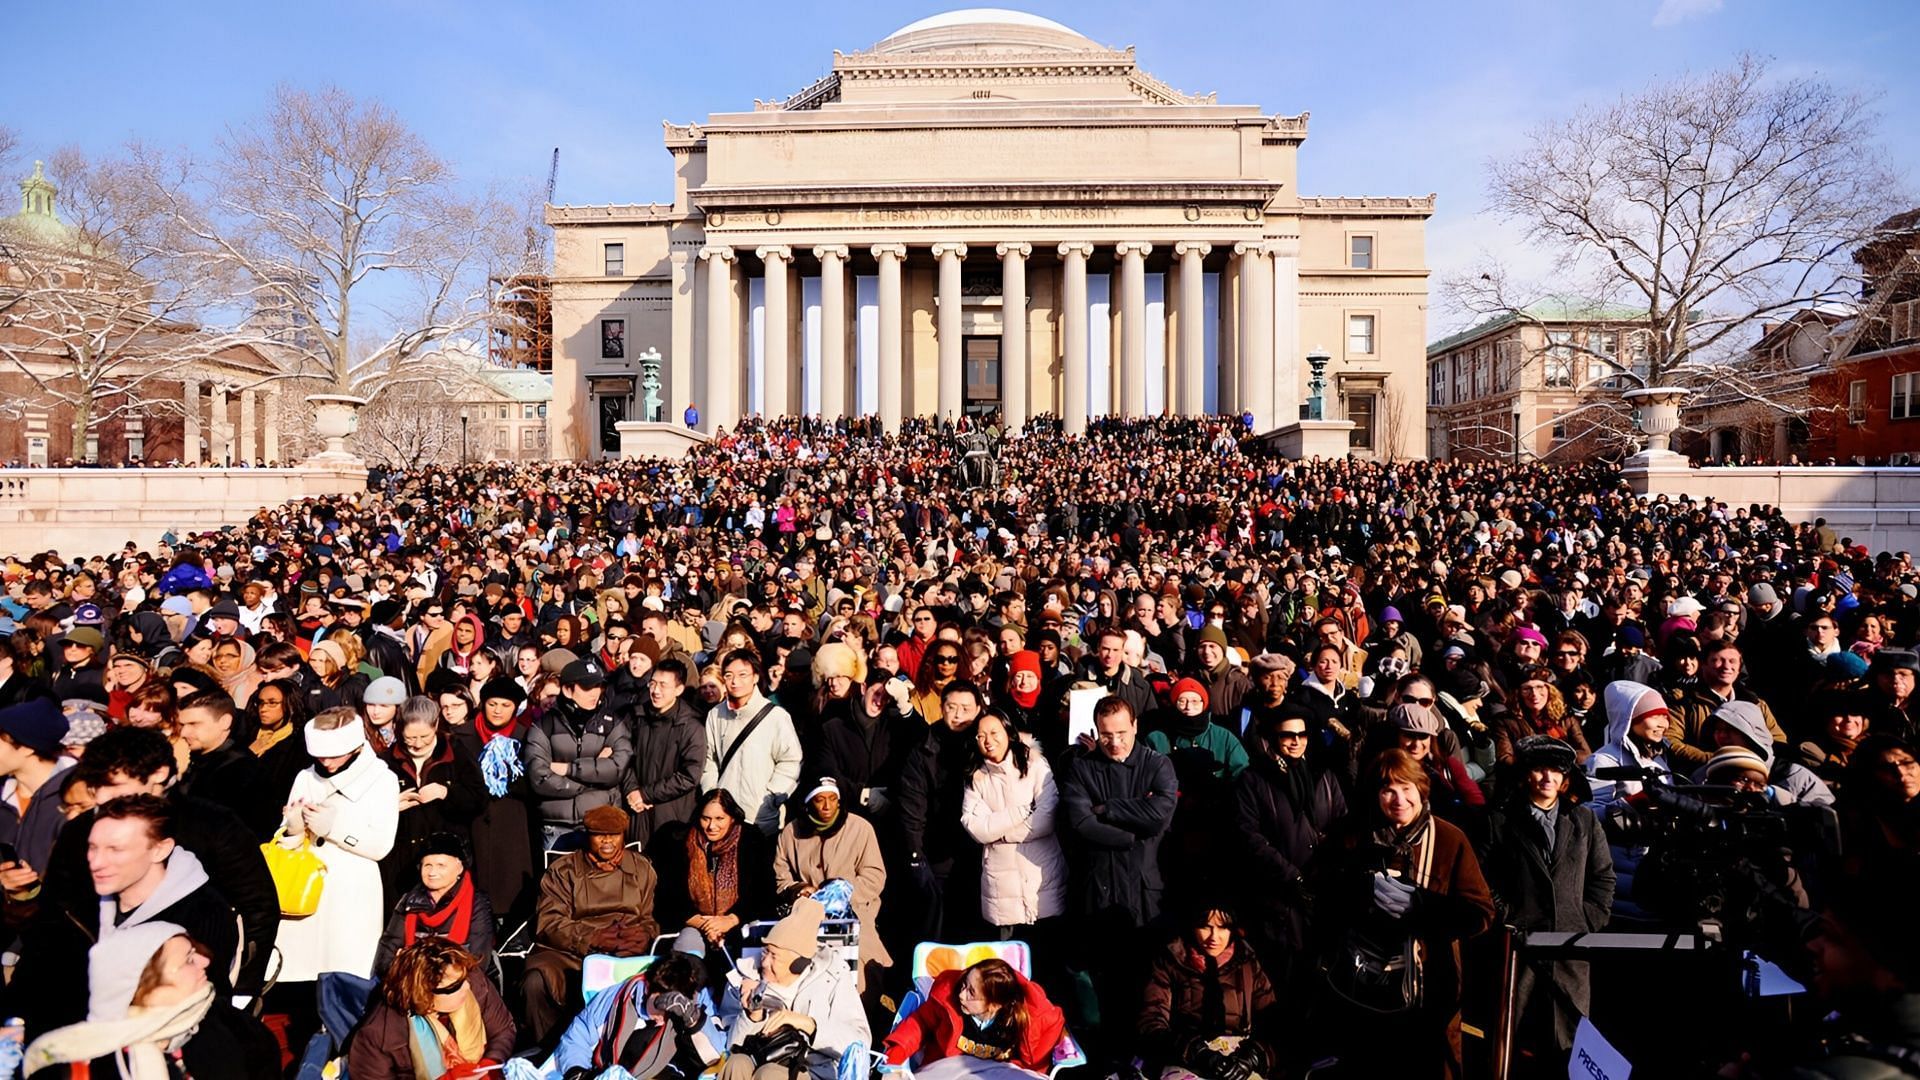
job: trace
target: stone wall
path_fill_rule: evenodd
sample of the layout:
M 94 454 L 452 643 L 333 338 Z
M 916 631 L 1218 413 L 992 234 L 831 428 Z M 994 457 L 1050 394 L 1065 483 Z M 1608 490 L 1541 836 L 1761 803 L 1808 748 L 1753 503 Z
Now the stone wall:
M 1780 506 L 1789 520 L 1797 523 L 1823 518 L 1841 537 L 1848 537 L 1872 551 L 1920 550 L 1920 467 L 1741 467 L 1690 469 L 1629 469 L 1624 474 L 1637 493 L 1710 498 L 1735 507 L 1758 503 Z
M 114 552 L 130 541 L 150 549 L 168 530 L 180 535 L 241 523 L 261 508 L 319 495 L 337 495 L 366 490 L 367 470 L 300 467 L 287 469 L 0 469 L 0 552 L 23 556 L 52 549 L 65 556 Z

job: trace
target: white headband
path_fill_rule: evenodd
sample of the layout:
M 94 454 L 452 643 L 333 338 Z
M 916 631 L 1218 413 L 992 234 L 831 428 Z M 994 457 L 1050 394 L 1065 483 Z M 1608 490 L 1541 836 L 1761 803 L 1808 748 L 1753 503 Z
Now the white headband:
M 823 777 L 812 790 L 807 793 L 806 800 L 810 801 L 820 794 L 829 792 L 839 796 L 840 792 L 836 779 L 832 777 Z
M 366 745 L 365 736 L 361 723 L 353 723 L 336 729 L 320 730 L 312 720 L 305 726 L 304 738 L 307 751 L 312 757 L 319 759 L 343 757 L 350 754 Z

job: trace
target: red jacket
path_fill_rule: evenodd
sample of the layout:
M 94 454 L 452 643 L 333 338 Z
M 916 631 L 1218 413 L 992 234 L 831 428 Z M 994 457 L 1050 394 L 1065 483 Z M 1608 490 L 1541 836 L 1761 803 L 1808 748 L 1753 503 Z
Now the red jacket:
M 958 1009 L 957 994 L 965 969 L 954 969 L 939 975 L 928 992 L 928 999 L 907 1016 L 882 1043 L 886 1058 L 892 1064 L 905 1063 L 917 1053 L 925 1051 L 922 1064 L 960 1054 L 959 1037 L 964 1025 Z M 1049 1001 L 1040 985 L 1022 977 L 1029 1019 L 1021 1046 L 1012 1063 L 1020 1067 L 1044 1074 L 1051 1065 L 1053 1047 L 1060 1041 L 1065 1028 L 1063 1012 Z

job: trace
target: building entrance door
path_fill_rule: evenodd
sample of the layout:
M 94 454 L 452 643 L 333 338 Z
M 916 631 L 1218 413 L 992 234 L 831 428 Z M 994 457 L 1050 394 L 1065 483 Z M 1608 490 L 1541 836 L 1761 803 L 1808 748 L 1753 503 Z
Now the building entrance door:
M 982 414 L 999 410 L 1002 402 L 1001 377 L 1001 339 L 996 335 L 963 338 L 963 360 L 964 376 L 963 413 L 970 415 Z
M 621 436 L 616 425 L 626 419 L 627 398 L 623 396 L 602 395 L 597 398 L 598 410 L 599 445 L 602 454 L 617 455 L 621 447 Z

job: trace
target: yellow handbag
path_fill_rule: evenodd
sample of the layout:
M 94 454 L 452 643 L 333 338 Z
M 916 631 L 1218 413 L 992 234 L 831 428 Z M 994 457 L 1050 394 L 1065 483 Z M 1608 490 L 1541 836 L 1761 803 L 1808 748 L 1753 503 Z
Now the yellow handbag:
M 286 834 L 284 829 L 277 831 L 272 840 L 260 847 L 275 886 L 282 917 L 292 919 L 309 917 L 317 911 L 325 881 L 326 864 L 312 849 L 310 838 L 303 837 L 298 847 L 288 848 L 279 843 Z

